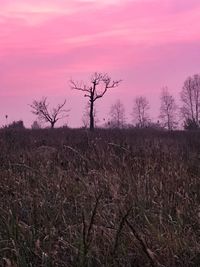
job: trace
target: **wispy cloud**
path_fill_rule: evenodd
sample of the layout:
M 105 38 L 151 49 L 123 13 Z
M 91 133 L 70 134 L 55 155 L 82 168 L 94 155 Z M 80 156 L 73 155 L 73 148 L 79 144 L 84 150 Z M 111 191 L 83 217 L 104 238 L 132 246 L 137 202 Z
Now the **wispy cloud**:
M 0 85 L 1 89 L 0 94 L 24 92 L 28 94 L 34 94 L 27 90 L 27 86 L 35 92 L 41 93 L 41 88 L 45 88 L 45 92 L 56 87 L 55 93 L 63 88 L 69 78 L 76 73 L 83 76 L 94 70 L 101 70 L 113 73 L 122 73 L 126 78 L 126 84 L 134 82 L 132 72 L 134 71 L 135 86 L 142 90 L 146 85 L 145 81 L 142 82 L 142 75 L 148 76 L 151 71 L 159 66 L 160 76 L 159 81 L 151 80 L 151 88 L 155 88 L 167 72 L 165 62 L 177 66 L 178 72 L 178 62 L 181 62 L 179 77 L 184 74 L 197 68 L 197 63 L 189 60 L 189 55 L 193 60 L 199 51 L 200 31 L 200 0 L 185 1 L 181 0 L 73 0 L 0 0 L 0 56 L 1 60 L 0 73 Z M 184 56 L 187 65 L 182 64 Z M 170 78 L 176 83 L 175 78 Z

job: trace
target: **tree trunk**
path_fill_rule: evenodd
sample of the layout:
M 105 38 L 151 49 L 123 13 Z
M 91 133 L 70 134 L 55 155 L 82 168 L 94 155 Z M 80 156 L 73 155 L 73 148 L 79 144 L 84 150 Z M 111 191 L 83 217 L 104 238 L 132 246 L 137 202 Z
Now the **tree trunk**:
M 94 129 L 94 103 L 93 99 L 90 99 L 90 131 L 93 131 Z
M 55 122 L 51 122 L 51 129 L 53 129 L 55 125 Z
M 169 114 L 167 114 L 167 126 L 169 131 L 171 131 L 172 130 L 170 125 L 170 121 Z

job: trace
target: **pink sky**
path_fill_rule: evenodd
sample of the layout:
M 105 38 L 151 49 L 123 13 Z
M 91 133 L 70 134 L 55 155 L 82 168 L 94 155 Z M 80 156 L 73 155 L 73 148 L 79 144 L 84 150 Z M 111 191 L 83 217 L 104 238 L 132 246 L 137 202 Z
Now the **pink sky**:
M 120 98 L 125 105 L 128 119 L 132 110 L 133 99 L 139 95 L 145 95 L 149 99 L 152 109 L 152 115 L 155 120 L 159 110 L 159 97 L 162 86 L 168 86 L 171 92 L 178 98 L 183 83 L 187 76 L 200 72 L 200 0 L 81 0 L 0 0 L 0 57 L 1 61 L 0 68 L 0 109 L 1 123 L 5 123 L 5 114 L 9 115 L 9 121 L 23 119 L 26 126 L 30 126 L 34 118 L 28 105 L 35 99 L 39 99 L 43 96 L 48 96 L 50 103 L 54 104 L 66 98 L 68 106 L 71 110 L 68 121 L 70 126 L 80 126 L 83 108 L 86 100 L 80 92 L 70 90 L 69 85 L 70 78 L 77 80 L 87 80 L 94 71 L 107 72 L 115 79 L 122 79 L 123 81 L 120 87 L 111 91 L 97 103 L 99 119 L 107 118 L 111 104 Z

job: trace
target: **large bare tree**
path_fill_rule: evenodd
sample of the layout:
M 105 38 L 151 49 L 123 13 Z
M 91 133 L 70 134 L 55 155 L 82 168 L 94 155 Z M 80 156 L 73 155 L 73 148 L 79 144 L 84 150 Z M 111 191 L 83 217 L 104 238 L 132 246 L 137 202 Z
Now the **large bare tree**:
M 181 113 L 185 121 L 190 121 L 194 123 L 198 126 L 199 126 L 200 114 L 200 75 L 198 74 L 196 74 L 191 77 L 188 77 L 184 83 L 181 93 L 181 98 L 182 102 Z
M 47 99 L 45 96 L 43 99 L 39 100 L 34 100 L 32 104 L 30 106 L 32 109 L 32 113 L 38 116 L 38 119 L 41 121 L 50 123 L 52 129 L 55 125 L 57 121 L 63 119 L 67 117 L 68 115 L 69 110 L 64 109 L 65 103 L 66 105 L 66 100 L 62 103 L 53 108 L 49 108 L 49 103 L 47 103 Z
M 122 102 L 119 99 L 111 106 L 110 111 L 110 126 L 112 127 L 123 128 L 125 125 L 126 120 L 125 115 L 125 108 Z
M 149 112 L 150 107 L 149 102 L 146 97 L 142 96 L 138 96 L 140 97 L 136 97 L 134 101 L 133 112 L 132 114 L 134 119 L 134 122 L 136 122 L 136 126 L 140 127 L 138 128 L 142 128 L 147 127 L 150 121 Z
M 99 73 L 95 72 L 92 76 L 90 80 L 90 84 L 89 85 L 85 84 L 82 82 L 76 82 L 73 80 L 70 81 L 71 85 L 71 88 L 77 90 L 82 91 L 85 93 L 85 97 L 89 98 L 90 114 L 89 113 L 90 119 L 90 131 L 94 130 L 94 106 L 96 101 L 104 96 L 108 89 L 114 88 L 118 86 L 121 80 L 112 81 L 110 77 L 109 77 L 107 73 Z
M 172 130 L 176 129 L 177 125 L 178 125 L 177 118 L 177 110 L 178 108 L 176 104 L 175 99 L 169 92 L 167 87 L 164 87 L 162 90 L 160 99 L 161 103 L 160 108 L 160 113 L 159 118 L 161 121 L 161 125 L 171 131 Z

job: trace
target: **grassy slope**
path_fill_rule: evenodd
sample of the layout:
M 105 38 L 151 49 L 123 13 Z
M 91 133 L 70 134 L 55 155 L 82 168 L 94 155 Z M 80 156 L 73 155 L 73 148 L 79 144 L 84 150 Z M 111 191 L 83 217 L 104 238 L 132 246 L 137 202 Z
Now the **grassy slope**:
M 200 258 L 200 134 L 181 132 L 172 133 L 162 132 L 125 130 L 121 131 L 113 130 L 100 130 L 92 134 L 82 130 L 66 130 L 59 129 L 51 131 L 47 130 L 23 131 L 0 131 L 0 266 L 14 267 L 41 266 L 78 266 L 82 267 L 89 266 L 126 266 L 141 267 L 150 266 L 183 267 L 199 266 Z

